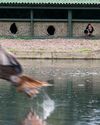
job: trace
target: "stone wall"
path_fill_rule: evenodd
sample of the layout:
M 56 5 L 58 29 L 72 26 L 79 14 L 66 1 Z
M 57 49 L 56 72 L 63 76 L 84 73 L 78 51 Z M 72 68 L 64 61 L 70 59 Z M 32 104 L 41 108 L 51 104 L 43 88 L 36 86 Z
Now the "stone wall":
M 84 30 L 86 27 L 88 23 L 78 22 L 80 23 L 73 23 L 73 36 L 83 36 L 84 34 Z M 93 33 L 94 36 L 100 36 L 100 23 L 91 23 L 94 28 L 95 31 Z
M 43 36 L 45 37 L 50 36 L 48 32 L 47 33 L 47 29 L 49 26 L 53 26 L 55 29 L 54 35 L 52 36 L 57 37 L 64 37 L 68 36 L 67 29 L 67 23 L 65 22 L 56 22 L 58 23 L 54 22 L 37 22 L 33 23 L 33 32 L 34 36 L 38 37 L 39 36 Z M 16 33 L 16 36 L 31 36 L 31 26 L 30 22 L 17 22 L 15 23 L 18 30 Z M 73 25 L 73 36 L 84 36 L 84 30 L 86 27 L 88 23 L 80 22 L 74 22 Z M 12 34 L 10 30 L 11 24 L 13 24 L 13 22 L 0 22 L 0 36 L 12 36 L 15 34 Z M 98 36 L 100 35 L 100 23 L 91 23 L 93 26 L 95 30 L 93 33 L 93 35 Z
M 48 22 L 35 22 L 37 23 L 33 23 L 33 29 L 34 27 L 33 32 L 34 36 L 49 36 L 48 31 L 47 33 L 47 28 L 52 25 L 55 29 L 54 35 L 55 37 L 58 36 L 62 36 L 60 37 L 68 35 L 67 34 L 67 24 L 65 23 L 56 23 L 56 22 L 54 23 L 50 22 L 52 23 Z M 18 30 L 16 33 L 16 36 L 30 36 L 31 34 L 31 24 L 27 22 L 17 22 L 15 23 Z M 0 36 L 12 36 L 15 34 L 12 34 L 10 30 L 11 24 L 13 24 L 13 22 L 0 22 Z
M 15 23 L 18 30 L 16 33 L 16 36 L 29 36 L 30 34 L 30 23 L 22 22 L 17 22 Z M 15 35 L 11 33 L 10 29 L 11 25 L 15 22 L 0 22 L 0 36 L 11 36 Z
M 55 37 L 58 36 L 62 37 L 63 36 L 67 36 L 67 24 L 65 23 L 61 23 L 57 22 L 59 23 L 53 22 L 36 22 L 38 23 L 34 23 L 34 36 L 49 36 L 49 35 L 47 31 L 47 29 L 49 26 L 53 26 L 55 29 L 54 35 Z

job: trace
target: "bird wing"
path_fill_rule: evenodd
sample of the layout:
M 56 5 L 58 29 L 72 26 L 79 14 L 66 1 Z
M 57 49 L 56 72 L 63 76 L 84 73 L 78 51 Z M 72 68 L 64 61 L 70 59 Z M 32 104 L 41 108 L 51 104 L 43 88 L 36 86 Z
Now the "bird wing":
M 0 61 L 0 78 L 11 81 L 14 84 L 12 85 L 16 85 L 18 91 L 26 93 L 29 97 L 30 95 L 30 97 L 39 93 L 39 89 L 42 87 L 46 86 L 50 86 L 50 84 L 48 84 L 48 83 L 37 80 L 35 80 L 27 76 L 22 74 L 22 67 L 21 65 L 14 56 L 5 50 L 0 46 L 0 52 L 1 56 Z
M 20 76 L 21 81 L 20 79 L 19 84 L 17 87 L 17 91 L 26 93 L 29 97 L 31 97 L 39 93 L 40 88 L 48 86 L 51 86 L 51 84 L 46 83 L 48 82 L 44 82 L 37 80 L 33 79 L 25 75 L 21 75 L 23 76 Z
M 0 46 L 0 78 L 3 79 L 7 80 L 12 82 L 10 78 L 12 77 L 10 76 L 15 76 L 21 74 L 22 72 L 22 67 L 20 63 L 19 63 L 15 57 L 15 56 L 8 52 L 3 48 Z

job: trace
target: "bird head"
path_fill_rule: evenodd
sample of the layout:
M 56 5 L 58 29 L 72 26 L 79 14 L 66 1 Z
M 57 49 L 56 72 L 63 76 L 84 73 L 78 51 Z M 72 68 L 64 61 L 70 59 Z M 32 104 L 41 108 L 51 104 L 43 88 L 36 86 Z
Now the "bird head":
M 20 85 L 21 79 L 19 76 L 15 75 L 11 75 L 10 77 L 10 81 L 14 84 L 13 85 L 17 86 Z

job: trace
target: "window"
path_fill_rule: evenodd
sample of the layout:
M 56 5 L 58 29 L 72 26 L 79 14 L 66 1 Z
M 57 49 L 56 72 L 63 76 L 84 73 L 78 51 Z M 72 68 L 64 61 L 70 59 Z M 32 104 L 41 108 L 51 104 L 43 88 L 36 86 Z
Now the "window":
M 73 10 L 72 15 L 74 20 L 75 19 L 100 19 L 100 10 Z
M 68 13 L 68 11 L 66 10 L 51 10 L 47 9 L 45 10 L 34 10 L 34 18 L 39 19 L 67 19 Z
M 28 19 L 26 18 L 30 18 L 30 10 L 20 9 L 0 9 L 0 18 L 19 18 L 17 19 L 25 18 Z
M 17 30 L 17 27 L 15 23 L 13 23 L 12 25 L 11 23 L 10 30 L 12 34 L 16 34 Z
M 50 25 L 47 29 L 48 34 L 50 35 L 54 35 L 55 31 L 55 30 L 54 26 Z

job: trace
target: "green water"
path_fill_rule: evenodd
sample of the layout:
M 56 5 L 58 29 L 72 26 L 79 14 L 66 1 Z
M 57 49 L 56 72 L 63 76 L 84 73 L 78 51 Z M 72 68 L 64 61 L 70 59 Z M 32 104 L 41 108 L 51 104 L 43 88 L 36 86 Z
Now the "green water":
M 87 60 L 89 61 L 82 61 L 76 60 L 78 61 L 72 60 L 74 61 L 60 60 L 19 60 L 23 66 L 24 70 L 24 74 L 26 74 L 30 76 L 39 80 L 46 81 L 53 85 L 53 86 L 42 89 L 39 95 L 38 95 L 32 99 L 28 98 L 25 94 L 21 93 L 18 93 L 15 88 L 16 87 L 11 86 L 9 82 L 2 80 L 0 80 L 0 125 L 96 125 L 100 125 L 100 62 L 99 60 L 95 61 Z M 31 124 L 27 122 L 24 124 L 23 123 L 27 117 L 29 113 L 29 112 L 33 112 L 42 120 L 41 124 L 37 124 L 33 121 Z

